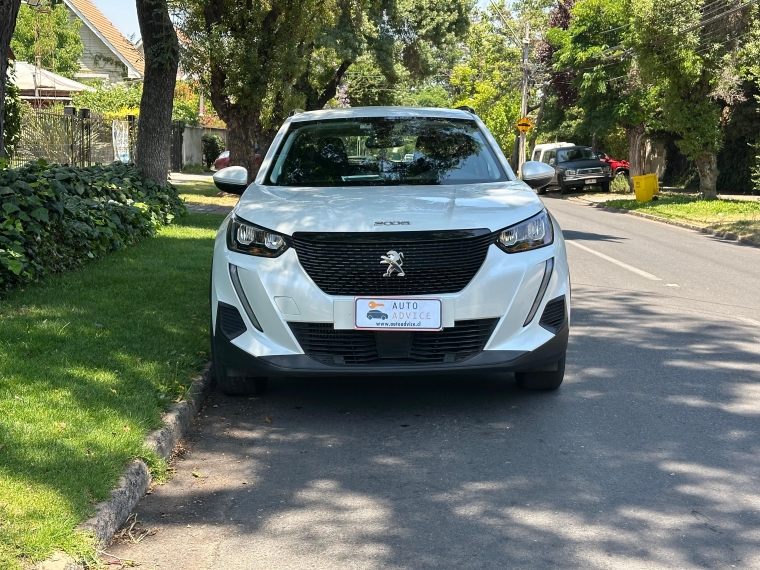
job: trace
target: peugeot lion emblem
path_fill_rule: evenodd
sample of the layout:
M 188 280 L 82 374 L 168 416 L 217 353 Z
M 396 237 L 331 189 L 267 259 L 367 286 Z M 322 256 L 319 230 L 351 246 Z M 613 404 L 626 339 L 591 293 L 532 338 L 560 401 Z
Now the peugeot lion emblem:
M 405 274 L 402 268 L 404 256 L 403 253 L 397 252 L 395 250 L 391 250 L 385 255 L 381 256 L 381 264 L 387 264 L 388 266 L 387 270 L 383 277 L 391 277 L 395 271 L 398 273 L 398 277 L 403 277 Z

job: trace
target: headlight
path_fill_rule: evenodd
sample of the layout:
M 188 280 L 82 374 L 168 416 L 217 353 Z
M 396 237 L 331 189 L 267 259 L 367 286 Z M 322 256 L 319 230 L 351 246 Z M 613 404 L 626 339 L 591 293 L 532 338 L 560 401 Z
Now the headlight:
M 540 248 L 549 245 L 553 243 L 553 229 L 552 224 L 546 212 L 547 211 L 543 211 L 535 216 L 501 231 L 496 241 L 496 245 L 508 253 L 515 253 Z
M 228 226 L 227 243 L 229 249 L 236 252 L 263 257 L 279 257 L 289 246 L 288 237 L 249 223 L 233 216 Z
M 576 170 L 566 170 L 564 173 L 565 175 L 570 176 L 574 176 L 578 173 L 577 172 Z
M 604 173 L 608 175 L 611 175 L 612 173 L 612 168 L 609 166 L 604 166 L 603 169 Z

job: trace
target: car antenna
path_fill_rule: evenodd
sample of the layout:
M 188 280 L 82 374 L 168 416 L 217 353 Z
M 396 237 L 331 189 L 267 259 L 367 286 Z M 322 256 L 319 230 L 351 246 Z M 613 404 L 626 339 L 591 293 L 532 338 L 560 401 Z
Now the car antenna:
M 466 106 L 460 106 L 456 107 L 457 110 L 461 110 L 469 113 L 474 115 L 478 115 L 477 114 L 473 107 L 464 105 Z

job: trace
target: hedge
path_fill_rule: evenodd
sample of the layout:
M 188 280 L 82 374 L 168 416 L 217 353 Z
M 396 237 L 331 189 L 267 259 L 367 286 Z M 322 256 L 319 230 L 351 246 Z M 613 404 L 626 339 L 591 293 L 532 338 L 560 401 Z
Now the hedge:
M 155 233 L 157 228 L 184 214 L 186 209 L 174 186 L 160 187 L 151 180 L 143 178 L 136 167 L 118 163 L 82 168 L 47 164 L 41 160 L 18 169 L 8 169 L 0 158 L 0 294 L 16 286 L 82 265 L 85 261 L 98 257 Z

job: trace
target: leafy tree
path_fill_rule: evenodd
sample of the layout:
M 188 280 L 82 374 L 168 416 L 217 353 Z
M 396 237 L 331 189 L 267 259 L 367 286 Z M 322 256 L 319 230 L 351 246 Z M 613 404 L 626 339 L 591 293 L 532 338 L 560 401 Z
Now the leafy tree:
M 737 101 L 728 96 L 736 90 L 739 79 L 735 73 L 738 53 L 742 45 L 741 37 L 753 26 L 757 25 L 756 6 L 749 2 L 726 2 L 716 8 L 715 3 L 704 0 L 637 0 L 633 11 L 634 25 L 633 48 L 638 56 L 643 78 L 660 86 L 664 128 L 680 136 L 676 144 L 688 158 L 695 161 L 700 177 L 700 189 L 705 198 L 715 198 L 718 175 L 717 156 L 723 140 L 722 124 L 726 115 Z
M 14 29 L 21 2 L 21 0 L 2 0 L 0 3 L 0 158 L 5 157 L 4 139 L 5 127 L 4 129 L 5 111 L 5 102 L 9 47 Z
M 62 3 L 44 10 L 23 5 L 19 12 L 15 30 L 11 42 L 11 46 L 18 60 L 34 64 L 38 56 L 42 67 L 64 76 L 71 78 L 80 70 L 79 60 L 85 48 L 79 34 L 80 20 L 70 18 L 66 7 Z
M 143 169 L 144 175 L 164 187 L 167 181 L 170 146 L 173 102 L 179 59 L 179 50 L 178 39 L 169 12 L 167 0 L 137 0 L 136 4 L 145 57 L 145 70 L 142 95 L 140 103 L 140 117 L 136 148 L 136 165 Z
M 603 136 L 614 132 L 619 127 L 624 129 L 628 140 L 628 154 L 630 162 L 630 175 L 644 174 L 644 151 L 643 138 L 647 128 L 655 119 L 658 98 L 655 87 L 642 81 L 635 55 L 624 47 L 631 34 L 630 4 L 626 0 L 578 0 L 571 9 L 572 19 L 567 30 L 555 29 L 553 35 L 554 45 L 560 45 L 554 56 L 556 70 L 571 70 L 574 77 L 571 83 L 577 99 L 575 105 L 583 111 L 579 130 L 590 136 Z
M 505 33 L 511 33 L 499 27 L 504 25 L 500 17 L 507 17 L 505 12 L 488 11 L 478 13 L 466 43 L 465 56 L 460 64 L 454 66 L 450 82 L 456 98 L 454 106 L 470 105 L 486 124 L 505 153 L 509 155 L 513 148 L 515 137 L 515 123 L 520 119 L 521 91 L 521 49 L 515 46 L 515 42 L 505 37 Z M 516 27 L 517 23 L 513 22 L 511 27 Z
M 106 81 L 98 81 L 91 84 L 96 91 L 84 91 L 73 96 L 72 103 L 76 107 L 89 109 L 93 112 L 111 118 L 121 118 L 138 110 L 143 90 L 141 83 L 128 83 L 128 82 L 113 84 Z
M 12 157 L 21 136 L 21 122 L 25 110 L 29 108 L 29 104 L 23 101 L 20 97 L 20 90 L 13 84 L 11 75 L 11 81 L 6 84 L 6 91 L 4 113 L 4 128 L 3 135 L 6 154 Z
M 227 123 L 231 163 L 247 167 L 251 177 L 255 174 L 255 144 L 265 152 L 290 108 L 319 109 L 334 97 L 347 71 L 363 54 L 369 54 L 389 82 L 394 83 L 399 79 L 396 64 L 399 60 L 412 77 L 420 77 L 431 73 L 436 50 L 441 50 L 466 33 L 471 0 L 445 0 L 435 3 L 420 3 L 413 0 L 303 0 L 272 0 L 264 4 L 247 0 L 184 0 L 180 20 L 186 37 L 184 67 L 202 80 L 221 119 Z

